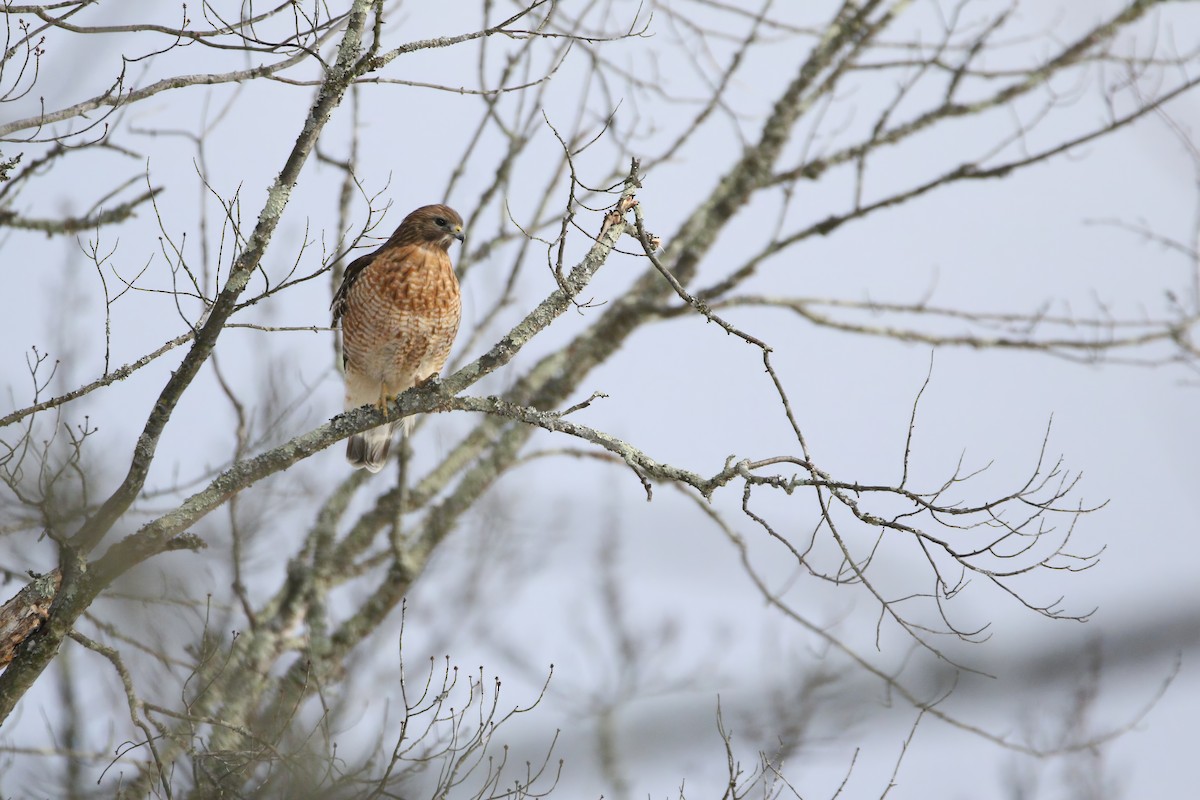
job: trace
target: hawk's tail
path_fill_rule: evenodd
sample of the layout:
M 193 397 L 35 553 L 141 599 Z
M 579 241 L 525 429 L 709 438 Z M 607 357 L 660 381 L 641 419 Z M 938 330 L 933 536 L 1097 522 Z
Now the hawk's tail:
M 351 436 L 347 441 L 346 459 L 355 469 L 364 467 L 373 474 L 382 470 L 389 454 L 394 428 L 394 424 L 385 424 Z

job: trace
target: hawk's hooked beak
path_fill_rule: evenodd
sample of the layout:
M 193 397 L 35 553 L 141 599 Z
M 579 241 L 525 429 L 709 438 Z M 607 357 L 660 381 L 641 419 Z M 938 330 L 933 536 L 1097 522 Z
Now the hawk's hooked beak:
M 460 243 L 465 241 L 465 234 L 462 229 L 462 225 L 455 225 L 453 235 Z

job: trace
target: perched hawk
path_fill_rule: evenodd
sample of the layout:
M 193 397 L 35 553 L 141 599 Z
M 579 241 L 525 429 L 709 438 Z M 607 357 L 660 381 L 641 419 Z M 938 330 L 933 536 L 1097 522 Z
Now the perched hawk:
M 341 323 L 346 411 L 369 403 L 383 407 L 402 392 L 437 374 L 447 360 L 461 317 L 460 289 L 447 251 L 454 240 L 464 241 L 463 221 L 459 214 L 445 205 L 429 205 L 409 213 L 386 243 L 373 252 L 357 259 L 346 268 L 343 281 L 332 302 L 333 324 Z M 382 469 L 388 454 L 395 422 L 349 437 L 346 458 L 355 468 L 364 467 L 374 473 Z

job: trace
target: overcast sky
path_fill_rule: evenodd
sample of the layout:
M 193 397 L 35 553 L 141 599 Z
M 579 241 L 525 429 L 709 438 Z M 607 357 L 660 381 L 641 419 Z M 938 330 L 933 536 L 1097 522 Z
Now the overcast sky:
M 736 743 L 754 741 L 776 715 L 812 718 L 811 738 L 784 772 L 804 797 L 830 797 L 854 764 L 844 797 L 876 797 L 883 791 L 916 715 L 865 674 L 821 653 L 813 637 L 765 606 L 724 535 L 684 496 L 663 485 L 650 503 L 632 473 L 578 459 L 542 459 L 501 480 L 488 507 L 446 543 L 410 597 L 406 641 L 416 665 L 427 650 L 502 678 L 508 703 L 527 702 L 554 663 L 548 700 L 510 728 L 515 748 L 532 759 L 562 727 L 558 753 L 569 759 L 556 797 L 676 797 L 685 778 L 689 797 L 715 796 L 725 759 L 715 722 L 718 695 Z M 952 605 L 964 627 L 992 624 L 985 644 L 949 647 L 958 659 L 997 678 L 965 677 L 945 708 L 992 733 L 1050 743 L 1086 670 L 1087 642 L 1097 642 L 1104 659 L 1092 732 L 1138 724 L 1104 750 L 1103 767 L 1129 798 L 1182 796 L 1191 786 L 1200 696 L 1200 623 L 1197 375 L 1187 368 L 1080 364 L 1023 351 L 930 348 L 815 328 L 782 311 L 740 309 L 727 317 L 768 344 L 816 460 L 845 480 L 897 481 L 913 399 L 929 377 L 917 414 L 912 465 L 916 485 L 936 485 L 955 470 L 993 465 L 980 481 L 984 489 L 1019 483 L 1036 461 L 1052 418 L 1046 454 L 1081 476 L 1077 497 L 1086 505 L 1107 505 L 1077 523 L 1078 550 L 1104 552 L 1088 572 L 1044 576 L 1021 585 L 1030 598 L 1094 614 L 1086 624 L 1045 619 L 979 583 Z M 746 291 L 884 302 L 918 302 L 963 310 L 1154 316 L 1193 285 L 1196 264 L 1111 223 L 1117 219 L 1193 245 L 1200 184 L 1186 150 L 1161 118 L 1149 118 L 1114 136 L 1004 180 L 959 184 L 818 238 L 769 262 Z M 692 315 L 648 328 L 580 388 L 608 394 L 578 420 L 633 442 L 659 460 L 711 475 L 730 454 L 757 459 L 787 450 L 787 431 L 758 352 Z M 251 224 L 312 97 L 309 88 L 249 83 L 239 92 L 197 88 L 141 105 L 114 125 L 192 131 L 232 99 L 232 110 L 208 133 L 204 165 L 185 136 L 131 134 L 139 156 L 83 154 L 75 171 L 55 169 L 32 184 L 19 209 L 35 217 L 85 209 L 120 177 L 151 176 L 163 230 L 195 247 L 200 168 L 216 193 L 240 196 L 243 222 Z M 79 241 L 4 230 L 0 235 L 8 312 L 0 317 L 0 376 L 11 405 L 28 404 L 30 347 L 62 359 L 56 391 L 101 374 L 105 356 L 101 284 Z M 452 197 L 440 196 L 478 117 L 477 100 L 387 85 L 363 93 L 360 159 L 364 189 L 394 204 L 383 229 L 420 204 L 447 200 L 466 215 L 495 170 L 494 150 L 473 154 Z M 753 133 L 798 57 L 794 40 L 764 46 L 738 75 L 731 102 L 741 121 L 715 125 L 674 160 L 650 172 L 639 195 L 650 228 L 668 238 L 741 151 L 739 136 Z M 297 435 L 340 411 L 341 385 L 332 365 L 332 333 L 231 331 L 217 349 L 229 378 L 293 404 L 278 435 Z M 973 735 L 929 719 L 919 726 L 888 797 L 1006 798 L 1006 775 L 1030 762 Z M 875 650 L 876 605 L 857 588 L 814 585 L 776 545 L 752 540 L 755 564 L 794 603 L 884 670 L 900 665 L 912 648 L 892 631 Z M 150 486 L 192 480 L 228 456 L 230 416 L 210 375 L 184 403 L 167 431 Z M 312 162 L 281 225 L 267 272 L 284 274 L 306 237 L 318 244 L 299 257 L 311 269 L 336 238 L 336 170 Z M 88 402 L 95 447 L 121 464 L 173 359 L 166 359 Z M 113 311 L 111 364 L 123 364 L 185 329 L 170 297 L 131 295 Z M 111 81 L 119 39 L 92 52 L 50 52 L 36 92 L 52 107 L 64 105 Z M 1009 59 L 1041 53 L 1122 4 L 1030 1 L 1011 23 L 1014 33 L 1051 30 L 1051 37 L 1011 49 Z M 615 63 L 648 70 L 648 47 L 666 85 L 682 94 L 702 89 L 664 13 L 650 24 L 655 37 L 610 45 Z M 972 152 L 995 137 L 968 123 L 950 137 L 886 153 L 872 167 L 872 192 L 905 183 L 950 151 Z M 145 211 L 131 224 L 101 232 L 101 249 L 118 247 L 111 266 L 130 276 L 147 264 L 153 284 L 169 288 L 158 219 Z M 327 325 L 330 286 L 318 279 L 255 310 L 249 319 L 273 325 Z M 607 783 L 593 753 L 596 699 L 630 685 L 636 695 L 614 718 L 626 787 Z M 310 509 L 281 509 L 249 554 L 269 593 Z M 476 68 L 448 49 L 394 62 L 395 77 L 472 86 Z M 461 32 L 477 21 L 407 3 L 387 31 L 395 42 Z M 294 497 L 335 485 L 347 468 L 336 446 L 274 484 Z M 640 114 L 648 153 L 677 134 L 678 109 L 620 96 L 619 114 Z M 444 414 L 427 419 L 415 440 L 417 469 L 434 463 L 471 421 Z M 1187 51 L 1200 27 L 1200 14 L 1174 4 L 1138 30 Z M 792 199 L 789 221 L 819 219 L 846 202 L 846 183 L 831 179 Z M 464 331 L 471 330 L 506 277 L 483 263 L 464 282 Z M 0 736 L 8 743 L 47 735 L 38 704 L 54 706 L 54 688 L 46 679 Z M 565 124 L 574 113 L 584 58 L 571 58 L 545 101 L 548 120 Z M 535 251 L 503 330 L 554 288 L 540 251 Z M 878 578 L 890 588 L 925 591 L 919 558 L 896 543 Z M 137 80 L 208 68 L 213 52 L 193 49 L 130 67 Z M 623 620 L 640 645 L 636 669 L 619 670 L 605 576 L 616 582 Z M 213 544 L 208 556 L 172 555 L 177 570 L 194 558 L 224 593 L 222 522 L 214 517 L 198 529 Z M 1095 92 L 1088 89 L 1037 136 L 1051 137 L 1099 118 Z M 626 258 L 607 265 L 586 293 L 602 301 L 618 295 L 642 266 Z M 50 548 L 8 540 L 0 558 L 8 570 L 53 568 Z M 846 130 L 868 122 L 885 86 L 841 98 Z M 580 161 L 586 179 L 600 180 L 629 156 L 609 141 Z M 803 26 L 826 21 L 830 4 L 780 2 L 772 14 Z M 734 227 L 701 267 L 700 285 L 744 251 Z M 529 352 L 545 352 L 591 321 L 587 311 L 565 315 Z M 932 695 L 951 678 L 916 655 L 904 677 Z M 535 208 L 541 177 L 519 186 L 508 205 L 519 222 Z M 386 685 L 394 671 L 394 625 L 368 675 Z M 1196 94 L 1167 108 L 1188 137 L 1200 118 Z M 815 519 L 763 498 L 800 540 Z M 380 714 L 369 689 L 359 698 L 361 728 L 344 733 L 352 743 Z M 683 0 L 671 4 L 697 20 L 730 24 L 730 16 Z M 838 679 L 802 703 L 795 692 L 820 668 Z M 342 154 L 350 115 L 342 113 L 321 146 Z M 766 203 L 747 211 L 737 225 L 774 224 L 778 209 Z M 1043 797 L 1068 796 L 1052 762 Z M 736 515 L 740 487 L 717 496 L 717 508 Z M 467 611 L 452 602 L 469 589 L 483 598 Z M 564 447 L 563 440 L 539 433 L 530 448 Z M 500 374 L 476 393 L 501 390 L 511 377 Z M 457 359 L 476 357 L 492 343 L 485 337 Z M 1171 687 L 1144 717 L 1139 716 L 1174 673 Z M 637 4 L 617 2 L 611 15 L 630 17 Z M 534 148 L 557 153 L 548 129 Z

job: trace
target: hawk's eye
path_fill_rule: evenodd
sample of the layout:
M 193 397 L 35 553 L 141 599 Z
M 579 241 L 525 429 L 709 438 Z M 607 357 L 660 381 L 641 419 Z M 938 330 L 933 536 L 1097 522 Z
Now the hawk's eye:
M 446 227 L 447 223 L 447 219 L 438 216 L 435 220 L 435 224 L 441 227 Z

